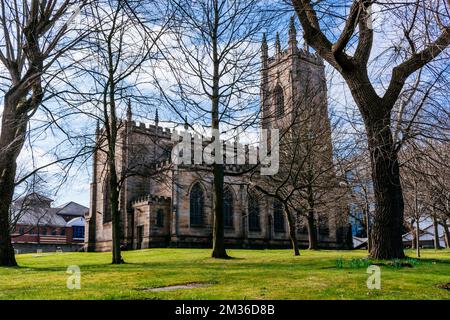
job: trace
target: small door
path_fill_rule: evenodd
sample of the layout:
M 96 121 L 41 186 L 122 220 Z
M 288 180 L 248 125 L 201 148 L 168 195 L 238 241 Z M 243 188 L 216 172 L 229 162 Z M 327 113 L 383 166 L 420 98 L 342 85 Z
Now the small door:
M 137 229 L 137 245 L 136 249 L 140 249 L 142 248 L 143 236 L 143 226 L 138 226 Z

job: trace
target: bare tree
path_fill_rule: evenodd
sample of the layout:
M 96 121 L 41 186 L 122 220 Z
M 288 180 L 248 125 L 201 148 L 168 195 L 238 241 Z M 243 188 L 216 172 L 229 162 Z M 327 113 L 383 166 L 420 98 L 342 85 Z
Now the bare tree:
M 239 127 L 243 128 L 255 122 L 257 113 L 252 107 L 257 105 L 257 94 L 250 89 L 256 87 L 259 64 L 257 58 L 260 50 L 255 44 L 259 41 L 261 29 L 267 27 L 262 10 L 262 2 L 255 0 L 238 1 L 234 0 L 210 0 L 188 1 L 172 0 L 174 8 L 173 38 L 177 44 L 170 57 L 170 66 L 177 82 L 175 93 L 178 97 L 179 104 L 170 99 L 175 111 L 184 119 L 180 106 L 184 106 L 193 123 L 197 119 L 208 120 L 214 139 L 219 139 L 218 132 L 231 131 Z M 212 258 L 228 258 L 224 241 L 224 214 L 223 210 L 224 178 L 224 166 L 216 161 L 212 169 L 214 178 L 213 201 L 213 245 Z
M 415 233 L 413 239 L 415 242 L 414 246 L 416 249 L 416 253 L 417 257 L 420 257 L 420 241 L 421 233 L 420 226 L 421 220 L 425 219 L 426 213 L 426 209 L 424 198 L 425 197 L 424 193 L 425 183 L 422 177 L 418 176 L 415 171 L 410 171 L 407 173 L 403 173 L 402 179 L 403 181 L 404 195 L 406 208 L 405 217 L 411 227 L 411 234 Z
M 6 73 L 1 80 L 7 83 L 4 88 L 4 101 L 0 139 L 0 187 L 2 191 L 0 195 L 0 265 L 16 265 L 13 248 L 11 244 L 9 232 L 9 213 L 14 191 L 16 171 L 16 161 L 25 141 L 29 121 L 39 108 L 46 93 L 44 84 L 51 80 L 54 75 L 50 75 L 51 69 L 67 51 L 74 47 L 81 40 L 80 34 L 73 31 L 71 24 L 74 17 L 88 1 L 33 1 L 1 1 L 0 6 L 1 11 L 0 16 L 1 36 L 0 60 Z
M 402 151 L 401 156 L 402 163 L 401 170 L 402 183 L 405 191 L 405 202 L 406 206 L 405 219 L 414 234 L 412 246 L 417 249 L 417 256 L 420 257 L 420 240 L 421 232 L 419 222 L 425 219 L 433 222 L 434 245 L 436 249 L 440 249 L 440 243 L 438 226 L 440 220 L 446 234 L 446 216 L 448 212 L 447 204 L 449 199 L 448 178 L 449 168 L 448 164 L 449 158 L 447 143 L 440 143 L 429 141 L 418 141 L 411 143 Z
M 105 0 L 94 3 L 89 7 L 91 11 L 91 34 L 87 40 L 89 45 L 84 53 L 91 58 L 77 66 L 84 71 L 84 81 L 90 85 L 84 97 L 89 110 L 84 111 L 89 115 L 97 119 L 101 127 L 97 128 L 96 155 L 99 162 L 105 163 L 103 177 L 105 186 L 103 195 L 106 199 L 107 205 L 104 214 L 105 221 L 111 217 L 112 227 L 112 264 L 119 264 L 124 263 L 121 253 L 121 242 L 123 238 L 122 216 L 126 214 L 126 210 L 120 210 L 120 192 L 127 178 L 136 175 L 150 175 L 154 168 L 154 163 L 148 159 L 129 159 L 130 166 L 124 164 L 123 158 L 138 147 L 128 145 L 126 135 L 130 133 L 131 119 L 131 101 L 139 101 L 144 100 L 139 87 L 144 82 L 137 80 L 145 75 L 145 69 L 151 66 L 147 63 L 155 57 L 156 43 L 165 30 L 164 26 L 156 31 L 152 31 L 149 25 L 158 19 L 143 19 L 142 14 L 151 14 L 151 3 L 136 1 L 114 0 Z M 147 154 L 141 150 L 137 154 Z M 129 152 L 123 148 L 130 148 Z
M 308 0 L 291 0 L 302 25 L 306 42 L 342 75 L 349 87 L 364 121 L 371 161 L 376 206 L 372 231 L 372 249 L 370 254 L 374 259 L 404 258 L 402 242 L 403 202 L 398 159 L 398 146 L 394 141 L 391 126 L 392 109 L 397 104 L 408 77 L 425 66 L 442 53 L 450 43 L 450 26 L 443 24 L 448 13 L 448 3 L 437 1 L 426 1 L 418 0 L 403 5 L 395 1 L 383 1 L 379 5 L 383 7 L 383 14 L 387 15 L 391 14 L 391 28 L 398 28 L 404 35 L 405 40 L 399 45 L 393 46 L 391 52 L 401 52 L 396 56 L 392 56 L 390 60 L 384 59 L 384 70 L 390 66 L 389 61 L 403 60 L 392 69 L 392 76 L 382 97 L 377 89 L 375 82 L 369 75 L 369 66 L 370 56 L 375 39 L 371 21 L 371 10 L 375 1 L 367 0 L 346 2 L 344 8 L 335 6 L 329 1 L 314 3 Z M 324 25 L 337 25 L 342 22 L 342 26 L 336 28 L 341 31 L 336 37 L 332 31 L 325 29 Z M 400 20 L 396 15 L 402 15 Z

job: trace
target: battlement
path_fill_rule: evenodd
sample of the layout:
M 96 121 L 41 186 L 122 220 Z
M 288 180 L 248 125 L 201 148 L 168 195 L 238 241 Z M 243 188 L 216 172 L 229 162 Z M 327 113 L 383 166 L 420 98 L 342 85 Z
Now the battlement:
M 237 173 L 242 172 L 246 172 L 250 169 L 254 168 L 258 171 L 261 160 L 260 147 L 258 146 L 252 146 L 248 144 L 243 144 L 236 141 L 230 142 L 226 142 L 223 140 L 221 141 L 223 160 L 223 165 L 226 172 L 232 172 Z M 201 163 L 197 163 L 192 151 L 190 162 L 186 163 L 184 160 L 176 166 L 179 169 L 183 169 L 197 171 L 211 171 L 213 168 L 213 164 L 209 164 L 203 161 Z M 202 140 L 202 148 L 206 147 L 209 143 L 210 139 Z M 191 150 L 195 150 L 194 141 L 191 138 Z M 206 149 L 202 149 L 203 153 Z M 189 146 L 185 145 L 183 148 Z M 268 155 L 264 155 L 265 158 Z
M 152 124 L 141 122 L 134 121 L 130 121 L 131 127 L 133 129 L 138 129 L 146 131 L 150 134 L 158 134 L 164 136 L 170 137 L 173 131 L 169 128 L 165 128 L 160 126 L 156 126 Z
M 227 173 L 243 173 L 248 171 L 254 168 L 255 172 L 258 172 L 260 169 L 259 165 L 253 164 L 254 165 L 246 164 L 224 164 L 224 171 Z M 184 164 L 178 165 L 179 170 L 180 169 L 185 169 L 188 171 L 212 171 L 214 167 L 212 164 L 208 164 L 202 163 L 204 164 Z
M 316 53 L 310 52 L 305 49 L 297 49 L 295 52 L 295 58 L 306 61 L 313 64 L 319 65 L 323 65 L 323 60 L 321 56 Z M 290 49 L 286 49 L 275 55 L 273 56 L 268 58 L 268 67 L 271 67 L 271 65 L 276 64 L 287 59 L 292 57 L 292 52 Z
M 159 203 L 161 204 L 170 203 L 171 199 L 171 197 L 160 196 L 148 194 L 146 195 L 140 196 L 133 200 L 132 203 L 133 206 L 139 204 Z

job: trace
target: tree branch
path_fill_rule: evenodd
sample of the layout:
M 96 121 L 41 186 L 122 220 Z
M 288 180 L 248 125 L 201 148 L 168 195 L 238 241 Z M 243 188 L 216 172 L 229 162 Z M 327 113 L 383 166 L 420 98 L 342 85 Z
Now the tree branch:
M 446 26 L 442 33 L 433 43 L 423 50 L 413 55 L 408 59 L 393 69 L 392 77 L 390 83 L 386 92 L 382 99 L 386 105 L 393 105 L 397 99 L 403 87 L 406 80 L 411 74 L 424 66 L 439 55 L 442 52 L 450 45 L 450 26 Z

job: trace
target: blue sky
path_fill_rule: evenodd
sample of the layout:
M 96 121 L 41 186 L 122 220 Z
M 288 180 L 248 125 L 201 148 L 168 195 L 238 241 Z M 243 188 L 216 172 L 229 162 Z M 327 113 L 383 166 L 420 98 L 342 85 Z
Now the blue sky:
M 59 165 L 55 165 L 44 170 L 43 176 L 51 196 L 55 201 L 55 206 L 72 200 L 86 206 L 89 206 L 89 193 L 91 165 L 91 158 L 83 158 L 70 168 Z M 40 130 L 33 131 L 33 134 L 21 154 L 19 160 L 19 167 L 28 169 L 54 161 L 56 155 L 68 155 L 76 151 L 82 143 L 79 139 L 73 139 L 69 142 L 66 136 L 57 126 L 53 125 L 44 131 Z M 356 110 L 350 93 L 343 80 L 331 67 L 327 66 L 328 93 L 329 105 L 341 111 Z M 375 24 L 375 45 L 372 51 L 372 56 L 377 56 L 392 44 L 392 40 L 399 37 L 395 29 L 389 29 L 389 24 L 377 13 Z M 142 116 L 136 120 L 150 123 L 153 119 L 155 110 L 158 108 L 161 121 L 183 122 L 179 115 L 174 114 L 172 110 L 162 105 L 156 101 L 145 101 L 149 104 L 144 108 L 140 108 L 136 101 L 132 107 Z M 92 119 L 76 113 L 71 116 L 66 117 L 59 122 L 62 127 L 70 130 L 75 135 L 83 136 L 86 132 L 92 135 L 95 130 L 96 122 Z M 390 77 L 390 72 L 389 68 L 380 73 L 380 65 L 386 61 L 382 59 L 370 65 L 371 76 L 378 80 L 378 89 L 382 91 Z M 286 14 L 286 19 L 280 22 L 279 30 L 283 47 L 286 47 L 287 28 L 290 15 Z M 42 110 L 34 118 L 31 124 L 31 128 L 36 128 L 49 120 L 48 115 Z M 48 108 L 55 109 L 64 108 L 59 100 L 44 103 Z M 148 81 L 141 89 L 151 95 L 155 96 L 152 87 Z M 303 40 L 297 20 L 297 38 L 299 47 L 303 47 Z M 269 45 L 273 53 L 275 32 L 271 32 L 268 36 Z M 66 171 L 69 175 L 63 179 L 59 176 Z M 391 30 L 388 32 L 380 33 L 381 28 Z M 33 150 L 29 148 L 30 142 L 34 145 Z M 0 112 L 2 108 L 2 103 L 0 99 Z M 174 126 L 170 122 L 165 126 Z M 194 115 L 188 114 L 189 119 Z M 161 73 L 167 73 L 162 69 Z M 335 30 L 340 29 L 337 25 Z M 53 188 L 60 185 L 60 188 Z M 89 82 L 84 85 L 89 86 Z M 122 117 L 124 112 L 122 107 Z

